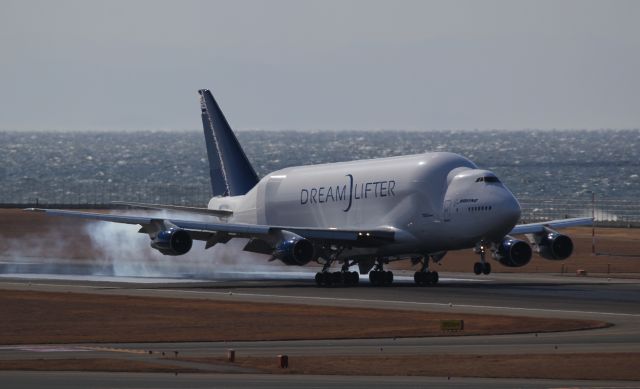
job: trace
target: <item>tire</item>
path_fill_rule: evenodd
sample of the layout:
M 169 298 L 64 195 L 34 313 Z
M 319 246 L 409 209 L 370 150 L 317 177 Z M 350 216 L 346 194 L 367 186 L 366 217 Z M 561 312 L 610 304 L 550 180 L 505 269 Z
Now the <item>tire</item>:
M 323 280 L 322 273 L 318 272 L 317 272 L 315 276 L 315 281 L 317 285 L 318 286 L 322 286 L 323 282 Z
M 482 271 L 483 274 L 488 275 L 491 273 L 491 264 L 487 262 L 488 263 L 484 263 L 484 265 Z
M 432 272 L 428 272 L 426 273 L 425 274 L 425 283 L 428 285 L 434 284 L 435 283 L 434 278 L 434 276 Z
M 323 284 L 326 286 L 331 286 L 333 283 L 333 278 L 331 273 L 327 272 L 323 272 Z
M 377 271 L 371 271 L 369 274 L 369 275 L 370 284 L 373 286 L 377 286 L 378 284 L 378 282 Z
M 438 283 L 439 281 L 439 276 L 438 272 L 433 272 L 433 283 L 434 285 Z
M 384 284 L 387 285 L 387 286 L 392 284 L 393 282 L 393 274 L 391 271 L 387 271 L 385 272 L 381 272 L 382 276 L 383 274 Z
M 483 268 L 482 263 L 478 262 L 477 261 L 474 265 L 474 266 L 473 270 L 476 275 L 480 275 L 482 272 Z
M 354 271 L 349 273 L 351 276 L 351 285 L 356 286 L 359 284 L 359 273 Z

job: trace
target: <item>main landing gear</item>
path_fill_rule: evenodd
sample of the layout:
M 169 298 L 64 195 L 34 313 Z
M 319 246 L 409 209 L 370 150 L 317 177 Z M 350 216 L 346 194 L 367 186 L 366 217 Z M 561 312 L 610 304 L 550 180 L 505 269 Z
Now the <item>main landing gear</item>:
M 475 252 L 480 255 L 480 262 L 476 262 L 473 269 L 475 274 L 478 275 L 483 274 L 488 276 L 491 272 L 491 264 L 487 262 L 485 258 L 486 254 L 486 243 L 482 242 L 475 248 Z
M 347 261 L 343 264 L 341 271 L 333 272 L 328 271 L 331 265 L 332 261 L 325 264 L 321 272 L 316 273 L 315 278 L 316 284 L 319 286 L 355 286 L 359 284 L 359 272 L 353 272 L 348 271 L 350 265 Z
M 373 270 L 369 274 L 369 278 L 371 285 L 376 286 L 390 286 L 393 282 L 393 273 L 390 271 L 384 271 L 383 266 L 383 259 L 377 259 L 376 264 Z
M 340 271 L 330 273 L 329 269 L 336 259 L 335 257 L 325 263 L 321 272 L 316 273 L 315 278 L 317 286 L 357 286 L 359 283 L 359 273 L 349 271 L 349 268 L 359 262 L 345 260 Z M 371 286 L 387 286 L 393 283 L 394 276 L 392 272 L 383 270 L 383 264 L 388 263 L 388 259 L 384 258 L 377 258 L 376 262 L 373 270 L 369 272 L 369 278 Z
M 438 272 L 429 270 L 429 263 L 430 257 L 426 256 L 419 261 L 423 264 L 421 270 L 414 273 L 414 280 L 417 285 L 422 286 L 434 285 L 438 283 L 439 279 L 439 275 Z

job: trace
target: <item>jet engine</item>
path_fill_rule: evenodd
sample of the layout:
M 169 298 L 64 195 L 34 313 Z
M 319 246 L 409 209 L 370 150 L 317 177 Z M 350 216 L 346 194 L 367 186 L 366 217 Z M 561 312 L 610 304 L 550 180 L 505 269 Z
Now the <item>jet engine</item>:
M 563 260 L 568 258 L 573 253 L 573 243 L 570 237 L 561 234 L 545 226 L 544 232 L 540 234 L 536 234 L 534 237 L 538 253 L 544 258 L 550 260 Z
M 288 265 L 294 265 L 301 266 L 305 265 L 315 258 L 315 249 L 313 244 L 308 240 L 298 235 L 288 232 L 283 232 L 283 238 L 276 245 L 273 256 Z
M 532 250 L 529 244 L 523 241 L 514 238 L 510 236 L 506 236 L 498 245 L 497 249 L 494 253 L 494 258 L 499 261 L 503 265 L 509 267 L 522 267 L 530 262 L 532 255 Z
M 189 233 L 185 230 L 173 227 L 168 229 L 159 231 L 151 242 L 151 247 L 159 251 L 165 255 L 170 255 L 174 256 L 186 254 L 191 249 L 193 241 Z

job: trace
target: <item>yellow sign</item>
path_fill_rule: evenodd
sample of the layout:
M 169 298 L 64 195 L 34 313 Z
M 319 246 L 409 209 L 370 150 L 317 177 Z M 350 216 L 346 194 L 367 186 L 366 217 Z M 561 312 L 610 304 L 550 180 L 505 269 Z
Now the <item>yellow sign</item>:
M 462 320 L 441 320 L 440 322 L 442 331 L 460 331 L 464 330 L 464 321 Z

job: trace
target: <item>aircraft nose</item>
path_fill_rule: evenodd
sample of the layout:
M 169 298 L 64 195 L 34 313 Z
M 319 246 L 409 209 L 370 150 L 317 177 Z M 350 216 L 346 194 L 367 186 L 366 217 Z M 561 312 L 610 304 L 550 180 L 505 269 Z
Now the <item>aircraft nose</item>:
M 505 191 L 502 202 L 501 207 L 501 212 L 503 220 L 508 221 L 509 224 L 516 225 L 521 217 L 521 208 L 519 203 L 513 194 L 509 191 L 505 189 Z

